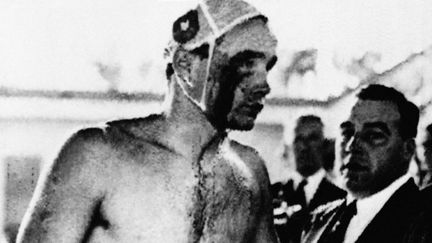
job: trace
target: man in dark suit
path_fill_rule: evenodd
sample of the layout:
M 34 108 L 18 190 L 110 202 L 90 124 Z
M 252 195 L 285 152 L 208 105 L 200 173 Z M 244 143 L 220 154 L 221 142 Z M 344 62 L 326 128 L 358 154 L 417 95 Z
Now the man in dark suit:
M 429 184 L 427 187 L 421 190 L 421 211 L 411 224 L 410 228 L 405 236 L 405 240 L 404 243 L 428 243 L 432 242 L 432 185 Z M 432 130 L 432 124 L 428 126 L 428 132 L 426 140 L 423 144 L 425 148 L 425 159 L 430 161 L 426 161 L 426 163 L 431 163 L 431 149 L 432 141 L 430 129 Z
M 422 207 L 421 211 L 417 217 L 413 221 L 410 227 L 405 236 L 404 243 L 432 243 L 432 186 L 430 185 L 422 190 L 421 191 Z
M 342 136 L 339 154 L 342 160 L 341 172 L 344 185 L 348 192 L 348 196 L 344 199 L 332 202 L 319 208 L 314 212 L 310 224 L 306 227 L 301 242 L 337 243 L 341 242 L 350 243 L 370 243 L 401 242 L 412 220 L 419 210 L 419 191 L 413 180 L 407 173 L 408 167 L 415 150 L 415 140 L 419 116 L 419 110 L 414 104 L 407 100 L 403 94 L 396 90 L 382 85 L 369 85 L 359 93 L 358 100 L 352 109 L 349 119 L 341 124 L 341 132 Z
M 312 115 L 300 116 L 297 122 L 295 130 L 294 150 L 296 169 L 299 175 L 294 179 L 289 180 L 286 184 L 278 183 L 272 186 L 276 200 L 275 218 L 276 228 L 282 243 L 289 242 L 299 242 L 303 226 L 306 221 L 309 217 L 311 211 L 321 205 L 334 200 L 345 197 L 346 192 L 333 184 L 325 177 L 326 173 L 323 168 L 324 152 L 324 147 L 323 123 L 319 117 Z

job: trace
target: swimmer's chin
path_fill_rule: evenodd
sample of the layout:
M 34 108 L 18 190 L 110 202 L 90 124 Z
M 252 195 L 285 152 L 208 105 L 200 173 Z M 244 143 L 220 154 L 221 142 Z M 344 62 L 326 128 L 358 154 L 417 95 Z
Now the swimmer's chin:
M 233 123 L 229 123 L 227 127 L 229 130 L 240 131 L 249 131 L 253 129 L 255 125 L 255 119 L 252 119 L 246 122 L 244 121 L 240 123 L 240 122 Z

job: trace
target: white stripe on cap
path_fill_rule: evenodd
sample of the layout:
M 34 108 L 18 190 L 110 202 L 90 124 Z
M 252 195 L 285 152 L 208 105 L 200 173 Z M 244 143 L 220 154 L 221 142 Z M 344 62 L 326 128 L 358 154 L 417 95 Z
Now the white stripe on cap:
M 200 6 L 208 22 L 214 33 L 214 36 L 218 36 L 220 35 L 220 31 L 216 24 L 215 20 L 212 17 L 207 7 L 207 4 L 203 1 L 205 0 L 200 0 L 199 6 Z

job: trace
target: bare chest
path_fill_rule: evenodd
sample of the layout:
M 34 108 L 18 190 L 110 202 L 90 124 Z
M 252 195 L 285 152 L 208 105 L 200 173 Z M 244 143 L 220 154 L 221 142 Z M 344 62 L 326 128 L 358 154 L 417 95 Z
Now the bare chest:
M 218 150 L 216 154 L 210 153 L 205 155 L 201 164 L 200 183 L 199 189 L 206 205 L 202 205 L 202 215 L 196 218 L 204 219 L 194 233 L 201 236 L 201 242 L 243 242 L 249 232 L 253 230 L 261 203 L 260 198 L 260 191 L 255 172 L 252 170 L 247 161 L 234 151 L 230 149 L 223 148 Z
M 95 239 L 111 232 L 113 238 L 120 242 L 186 242 L 211 241 L 215 239 L 236 241 L 232 237 L 240 239 L 253 227 L 255 214 L 259 207 L 259 187 L 253 172 L 241 157 L 232 151 L 223 151 L 218 148 L 213 150 L 206 151 L 198 161 L 191 161 L 187 158 L 169 153 L 157 151 L 134 155 L 117 162 L 118 167 L 113 167 L 113 176 L 107 180 L 110 184 L 101 208 L 101 213 L 110 223 L 110 227 L 103 235 L 101 230 L 99 236 L 95 235 Z

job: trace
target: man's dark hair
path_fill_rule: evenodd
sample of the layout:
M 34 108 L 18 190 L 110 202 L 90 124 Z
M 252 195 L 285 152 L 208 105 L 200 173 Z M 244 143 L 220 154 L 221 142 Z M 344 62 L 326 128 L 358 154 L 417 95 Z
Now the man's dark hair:
M 365 88 L 360 91 L 357 97 L 362 100 L 385 101 L 389 101 L 393 103 L 397 106 L 400 116 L 400 120 L 398 125 L 399 133 L 403 139 L 415 138 L 417 134 L 417 128 L 419 120 L 419 110 L 417 106 L 411 102 L 407 100 L 405 96 L 400 92 L 393 88 L 378 84 L 371 84 Z

